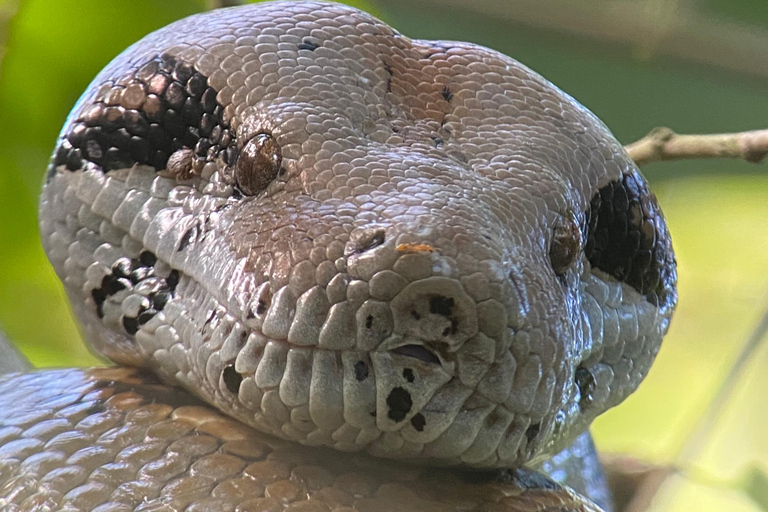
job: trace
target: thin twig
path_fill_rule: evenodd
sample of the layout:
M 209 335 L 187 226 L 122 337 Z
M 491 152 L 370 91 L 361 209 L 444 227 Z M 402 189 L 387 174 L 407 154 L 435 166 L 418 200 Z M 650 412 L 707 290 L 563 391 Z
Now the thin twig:
M 735 133 L 695 135 L 683 135 L 674 133 L 670 128 L 660 127 L 654 129 L 647 135 L 641 139 L 626 146 L 626 150 L 638 165 L 665 160 L 705 158 L 732 158 L 741 159 L 755 163 L 762 161 L 768 154 L 768 130 L 759 130 Z

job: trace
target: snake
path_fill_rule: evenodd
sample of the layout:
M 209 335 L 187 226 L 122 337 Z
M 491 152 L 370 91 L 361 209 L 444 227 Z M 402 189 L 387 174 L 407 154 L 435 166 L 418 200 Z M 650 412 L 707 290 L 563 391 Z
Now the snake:
M 74 107 L 60 133 L 38 203 L 43 248 L 62 282 L 89 348 L 118 366 L 106 368 L 48 370 L 11 375 L 0 380 L 0 501 L 7 510 L 292 510 L 594 510 L 594 504 L 522 467 L 538 464 L 571 445 L 600 413 L 624 400 L 646 376 L 668 328 L 677 301 L 675 257 L 663 212 L 635 164 L 597 116 L 535 72 L 503 54 L 471 43 L 409 39 L 367 13 L 336 3 L 282 0 L 211 11 L 175 22 L 133 44 L 99 73 Z

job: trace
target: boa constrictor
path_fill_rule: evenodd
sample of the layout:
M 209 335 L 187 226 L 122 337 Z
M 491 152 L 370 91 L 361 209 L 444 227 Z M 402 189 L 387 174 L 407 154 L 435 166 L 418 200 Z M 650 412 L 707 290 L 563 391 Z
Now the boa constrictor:
M 620 144 L 591 112 L 525 66 L 492 50 L 467 43 L 411 40 L 362 11 L 331 3 L 302 1 L 257 4 L 189 17 L 157 31 L 127 49 L 96 77 L 67 119 L 48 170 L 39 209 L 43 245 L 66 290 L 85 337 L 95 351 L 123 367 L 45 371 L 6 377 L 0 384 L 0 501 L 7 510 L 359 510 L 592 510 L 590 503 L 520 466 L 538 463 L 572 443 L 598 414 L 622 401 L 648 373 L 676 304 L 676 267 L 667 227 L 653 194 Z

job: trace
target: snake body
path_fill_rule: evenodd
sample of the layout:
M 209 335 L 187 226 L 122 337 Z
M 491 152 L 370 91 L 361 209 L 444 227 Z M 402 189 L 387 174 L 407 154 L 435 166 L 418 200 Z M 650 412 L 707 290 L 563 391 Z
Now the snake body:
M 115 362 L 152 370 L 162 381 L 179 385 L 231 417 L 285 441 L 435 465 L 510 469 L 545 458 L 571 443 L 598 414 L 622 401 L 646 375 L 668 326 L 676 301 L 675 260 L 664 218 L 642 175 L 605 126 L 581 105 L 525 66 L 497 52 L 468 43 L 410 40 L 366 13 L 341 5 L 319 2 L 275 2 L 222 10 L 186 18 L 145 37 L 107 65 L 81 97 L 62 130 L 40 199 L 42 243 L 65 288 L 91 348 Z M 114 378 L 95 371 L 59 374 L 83 397 L 127 379 L 128 393 L 146 396 L 137 373 Z M 173 406 L 167 401 L 162 418 L 171 421 Z M 15 414 L 1 408 L 9 426 Z

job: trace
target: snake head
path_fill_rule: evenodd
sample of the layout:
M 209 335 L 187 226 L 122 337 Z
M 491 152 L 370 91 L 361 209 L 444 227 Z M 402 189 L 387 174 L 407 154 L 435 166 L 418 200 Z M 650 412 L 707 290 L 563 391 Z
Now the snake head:
M 147 36 L 114 60 L 94 81 L 73 110 L 60 136 L 41 199 L 40 222 L 46 252 L 64 282 L 86 337 L 97 352 L 117 362 L 150 367 L 232 415 L 269 433 L 308 444 L 371 452 L 381 456 L 484 467 L 516 466 L 560 448 L 585 429 L 596 415 L 622 401 L 646 375 L 668 326 L 677 299 L 675 260 L 663 214 L 633 162 L 603 124 L 576 101 L 515 60 L 488 49 L 467 43 L 410 40 L 364 12 L 331 3 L 278 1 L 189 17 Z

